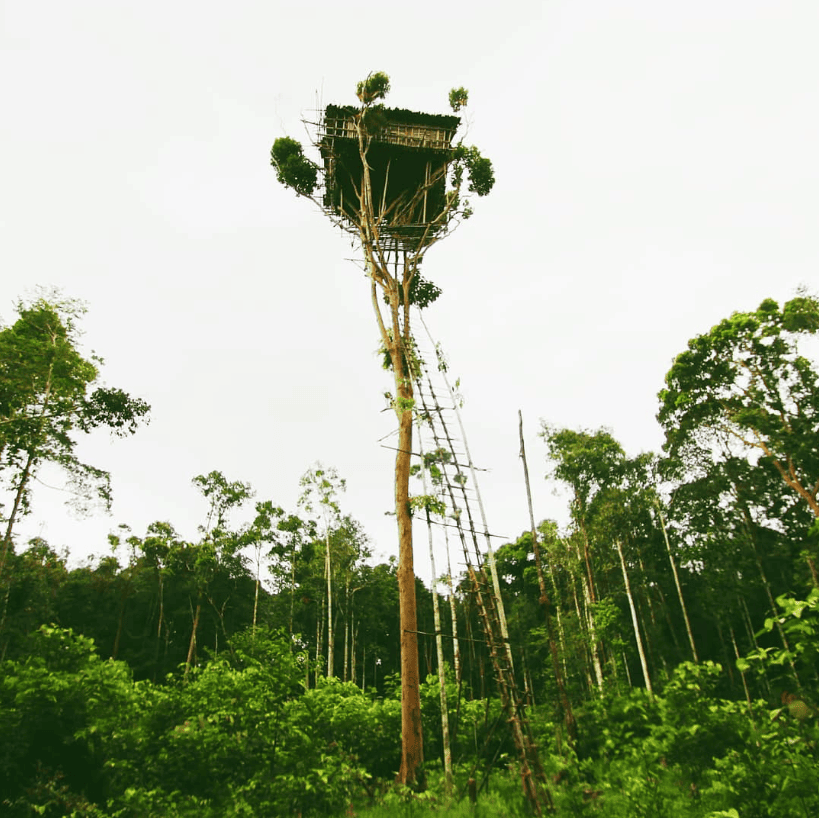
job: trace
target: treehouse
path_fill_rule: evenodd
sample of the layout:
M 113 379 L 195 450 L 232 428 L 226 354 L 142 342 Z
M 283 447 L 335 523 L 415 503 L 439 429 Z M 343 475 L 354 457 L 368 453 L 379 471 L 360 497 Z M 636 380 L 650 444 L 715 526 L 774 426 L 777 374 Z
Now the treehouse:
M 424 114 L 402 109 L 369 108 L 365 114 L 364 127 L 370 139 L 367 157 L 371 180 L 374 216 L 378 219 L 382 241 L 389 236 L 394 246 L 412 249 L 437 230 L 436 220 L 444 213 L 446 198 L 446 173 L 452 154 L 452 140 L 461 120 L 457 116 Z M 359 108 L 328 105 L 325 111 L 319 147 L 323 158 L 325 183 L 324 206 L 331 212 L 355 224 L 360 224 L 362 178 L 363 172 L 355 118 L 361 114 Z

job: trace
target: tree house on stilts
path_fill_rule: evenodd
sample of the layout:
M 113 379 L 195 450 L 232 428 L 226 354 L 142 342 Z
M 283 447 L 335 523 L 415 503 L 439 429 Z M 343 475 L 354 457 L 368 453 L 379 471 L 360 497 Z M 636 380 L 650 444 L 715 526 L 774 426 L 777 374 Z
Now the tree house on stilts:
M 446 175 L 453 152 L 452 141 L 461 122 L 458 116 L 426 114 L 403 109 L 370 108 L 363 111 L 356 107 L 327 105 L 320 128 L 319 146 L 325 170 L 324 208 L 332 214 L 356 225 L 360 224 L 360 214 L 370 204 L 379 233 L 380 244 L 385 248 L 417 252 L 433 242 L 439 229 L 443 228 L 447 209 Z M 369 175 L 369 192 L 364 185 L 361 147 L 365 149 Z M 362 147 L 356 117 L 364 117 L 367 144 Z

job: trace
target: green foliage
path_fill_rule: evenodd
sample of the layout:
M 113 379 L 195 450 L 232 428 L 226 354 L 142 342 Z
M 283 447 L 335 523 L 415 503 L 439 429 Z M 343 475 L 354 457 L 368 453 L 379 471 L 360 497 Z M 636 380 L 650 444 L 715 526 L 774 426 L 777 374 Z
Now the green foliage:
M 775 600 L 781 611 L 779 616 L 766 618 L 763 627 L 758 636 L 774 632 L 778 625 L 786 635 L 790 649 L 775 647 L 760 647 L 750 652 L 746 657 L 737 659 L 736 666 L 741 671 L 755 670 L 760 672 L 767 671 L 776 675 L 777 670 L 787 675 L 787 667 L 794 663 L 800 675 L 807 677 L 815 673 L 819 663 L 819 589 L 812 589 L 805 600 L 799 600 L 787 595 L 780 595 Z
M 623 449 L 608 430 L 603 429 L 593 432 L 586 430 L 559 429 L 543 422 L 540 435 L 545 440 L 549 457 L 553 464 L 553 476 L 569 485 L 573 490 L 579 513 L 583 514 L 591 498 L 603 487 L 616 480 L 623 471 L 625 456 Z
M 442 293 L 442 289 L 432 282 L 424 278 L 416 271 L 414 276 L 410 285 L 410 303 L 416 306 L 420 309 L 425 309 L 437 300 Z
M 477 147 L 473 146 L 466 146 L 461 143 L 453 151 L 454 166 L 453 171 L 453 181 L 455 188 L 459 190 L 463 177 L 463 169 L 466 169 L 469 181 L 468 189 L 481 197 L 488 195 L 491 191 L 495 182 L 494 172 L 491 160 L 482 156 Z
M 374 72 L 369 74 L 365 80 L 359 82 L 356 87 L 356 95 L 363 105 L 368 106 L 377 100 L 384 99 L 389 92 L 390 88 L 390 81 L 388 76 L 383 72 Z
M 292 189 L 299 195 L 310 196 L 315 192 L 318 182 L 318 166 L 306 157 L 300 143 L 290 137 L 281 137 L 276 139 L 271 149 L 271 163 L 276 169 L 278 182 Z
M 7 661 L 0 665 L 0 805 L 5 816 L 27 816 L 33 813 L 51 816 L 67 815 L 72 809 L 79 815 L 94 815 L 93 803 L 103 804 L 109 790 L 106 771 L 108 760 L 108 737 L 132 703 L 132 685 L 127 667 L 122 663 L 104 662 L 95 654 L 92 640 L 67 630 L 44 626 L 29 638 L 27 659 L 21 662 Z
M 80 461 L 76 453 L 76 432 L 88 432 L 95 428 L 106 427 L 119 436 L 130 434 L 146 419 L 150 406 L 115 388 L 90 389 L 99 376 L 99 357 L 84 358 L 79 349 L 79 320 L 86 310 L 80 303 L 53 296 L 41 297 L 30 304 L 18 303 L 16 308 L 18 319 L 11 326 L 0 330 L 0 474 L 13 487 L 14 499 L 7 520 L 8 536 L 3 540 L 0 575 L 10 543 L 9 539 L 15 518 L 29 510 L 30 486 L 42 462 L 51 462 L 61 467 L 73 485 L 75 505 L 83 509 L 96 498 L 111 506 L 110 478 L 107 472 Z
M 451 89 L 449 93 L 449 104 L 453 111 L 457 112 L 468 104 L 468 91 L 462 87 Z
M 799 339 L 819 333 L 819 299 L 801 294 L 781 308 L 769 298 L 754 312 L 736 313 L 690 341 L 687 350 L 678 355 L 666 378 L 666 388 L 659 393 L 661 405 L 658 417 L 666 432 L 665 448 L 671 458 L 694 468 L 716 448 L 733 447 L 760 455 L 759 466 L 775 469 L 789 487 L 817 513 L 815 489 L 819 468 L 819 372 L 800 352 Z
M 444 501 L 433 495 L 418 495 L 410 497 L 410 505 L 413 510 L 423 510 L 433 515 L 437 515 L 443 517 L 446 513 L 446 505 Z

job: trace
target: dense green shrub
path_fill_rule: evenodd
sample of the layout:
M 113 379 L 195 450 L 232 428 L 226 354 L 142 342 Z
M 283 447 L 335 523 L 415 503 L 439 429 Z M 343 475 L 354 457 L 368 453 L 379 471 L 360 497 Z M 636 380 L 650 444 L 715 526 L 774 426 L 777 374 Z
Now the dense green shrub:
M 23 661 L 5 661 L 0 668 L 0 786 L 2 813 L 9 816 L 37 814 L 50 816 L 95 814 L 93 804 L 104 803 L 109 793 L 109 780 L 106 768 L 110 760 L 106 736 L 109 726 L 129 716 L 134 690 L 125 663 L 101 660 L 95 652 L 92 640 L 67 630 L 44 626 L 30 637 L 27 646 L 29 657 Z

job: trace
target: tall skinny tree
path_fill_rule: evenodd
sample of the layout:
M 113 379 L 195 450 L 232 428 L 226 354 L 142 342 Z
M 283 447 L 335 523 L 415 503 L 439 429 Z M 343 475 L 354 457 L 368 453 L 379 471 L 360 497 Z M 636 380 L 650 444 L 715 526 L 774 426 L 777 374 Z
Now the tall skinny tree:
M 331 556 L 331 529 L 339 522 L 341 515 L 336 496 L 346 490 L 346 481 L 340 477 L 334 468 L 326 468 L 318 464 L 303 475 L 300 481 L 302 492 L 298 502 L 308 513 L 320 515 L 323 526 L 323 536 L 325 543 L 325 565 L 327 626 L 328 640 L 326 676 L 331 679 L 334 675 L 334 657 L 335 651 L 333 609 L 332 565 Z M 319 653 L 318 643 L 315 651 Z
M 322 167 L 309 159 L 298 141 L 285 137 L 276 140 L 270 153 L 278 181 L 321 207 L 333 222 L 356 238 L 361 249 L 385 363 L 394 375 L 394 390 L 390 400 L 398 422 L 398 442 L 395 464 L 395 503 L 399 557 L 397 575 L 400 601 L 402 712 L 402 758 L 397 780 L 406 785 L 424 786 L 415 589 L 409 485 L 414 401 L 413 383 L 419 371 L 411 327 L 411 307 L 425 308 L 440 295 L 440 289 L 418 273 L 426 251 L 472 213 L 468 195 L 487 196 L 494 184 L 493 164 L 474 147 L 451 142 L 460 120 L 455 116 L 437 117 L 384 107 L 382 101 L 391 89 L 388 75 L 377 71 L 356 85 L 357 106 L 327 106 L 315 146 L 322 153 Z M 461 87 L 450 92 L 449 103 L 455 113 L 467 104 L 467 92 Z

